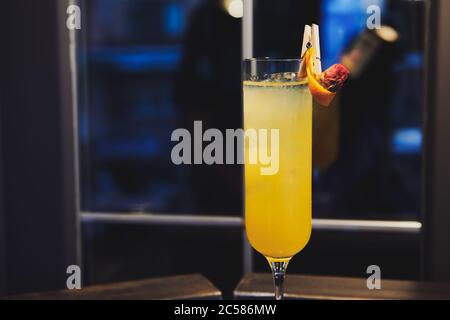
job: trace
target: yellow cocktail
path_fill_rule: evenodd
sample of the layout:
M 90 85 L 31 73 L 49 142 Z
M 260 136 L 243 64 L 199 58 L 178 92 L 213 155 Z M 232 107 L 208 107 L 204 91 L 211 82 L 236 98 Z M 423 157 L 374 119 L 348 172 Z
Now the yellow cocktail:
M 319 26 L 314 25 L 305 25 L 301 56 L 305 60 L 293 59 L 246 59 L 243 63 L 244 126 L 247 140 L 244 144 L 245 174 L 245 225 L 248 238 L 253 248 L 265 256 L 270 264 L 274 279 L 276 300 L 283 298 L 283 286 L 286 269 L 291 258 L 305 247 L 310 238 L 312 226 L 312 103 L 314 95 L 315 102 L 323 106 L 330 106 L 338 90 L 343 86 L 349 75 L 349 70 L 341 64 L 335 64 L 322 72 L 320 57 Z M 275 131 L 268 141 L 267 136 L 254 134 L 259 131 L 263 133 L 268 130 Z
M 287 260 L 304 248 L 310 238 L 312 218 L 311 213 L 312 155 L 312 97 L 306 82 L 295 81 L 286 83 L 281 82 L 258 82 L 244 81 L 244 129 L 279 129 L 279 165 L 278 172 L 272 175 L 262 175 L 260 168 L 265 166 L 261 163 L 250 164 L 248 160 L 249 144 L 245 143 L 245 225 L 248 238 L 253 248 L 271 260 Z
M 245 174 L 245 224 L 247 236 L 252 247 L 265 256 L 270 264 L 274 278 L 276 299 L 282 299 L 285 272 L 290 259 L 305 247 L 311 235 L 312 221 L 311 207 L 312 169 L 312 97 L 306 78 L 299 78 L 297 72 L 300 67 L 300 60 L 264 59 L 250 59 L 244 61 L 243 69 L 244 73 L 243 91 L 244 105 L 244 126 L 246 137 L 244 144 Z M 255 132 L 276 131 L 274 135 L 268 134 L 266 139 Z M 258 143 L 251 143 L 251 137 L 258 137 Z M 276 160 L 268 169 L 268 159 Z

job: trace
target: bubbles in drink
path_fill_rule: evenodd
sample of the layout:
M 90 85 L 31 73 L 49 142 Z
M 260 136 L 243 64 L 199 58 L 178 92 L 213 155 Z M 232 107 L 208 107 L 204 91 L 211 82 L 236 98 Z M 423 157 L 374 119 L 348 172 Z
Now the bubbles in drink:
M 275 73 L 270 75 L 266 81 L 275 82 L 282 82 L 280 83 L 289 82 L 294 82 L 298 80 L 297 77 L 297 73 L 291 72 L 283 72 L 281 73 Z

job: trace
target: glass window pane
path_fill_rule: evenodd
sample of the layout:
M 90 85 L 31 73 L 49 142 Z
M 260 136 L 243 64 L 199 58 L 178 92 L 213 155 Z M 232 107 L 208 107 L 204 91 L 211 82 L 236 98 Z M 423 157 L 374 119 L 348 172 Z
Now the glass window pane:
M 276 7 L 270 0 L 255 1 L 255 56 L 281 56 L 296 57 L 300 55 L 301 40 L 304 24 L 319 23 L 321 32 L 321 46 L 323 70 L 334 63 L 342 62 L 350 66 L 352 77 L 330 109 L 314 106 L 314 126 L 313 149 L 315 169 L 313 189 L 313 209 L 315 218 L 408 220 L 420 220 L 421 197 L 422 115 L 424 36 L 424 24 L 425 10 L 424 1 L 367 0 L 333 0 L 311 1 L 281 0 Z M 367 30 L 368 22 L 372 23 L 372 9 L 367 12 L 370 5 L 380 9 L 381 26 L 390 26 L 381 30 Z
M 237 166 L 175 166 L 171 160 L 171 150 L 175 143 L 171 141 L 171 133 L 177 128 L 192 128 L 194 120 L 203 120 L 203 131 L 210 127 L 222 129 L 241 127 L 240 93 L 241 27 L 239 10 L 230 6 L 229 1 L 167 0 L 94 0 L 82 2 L 87 21 L 80 47 L 80 105 L 81 185 L 82 210 L 87 211 L 105 211 L 110 212 L 143 211 L 148 212 L 241 215 L 241 168 Z
M 82 194 L 82 208 L 86 211 L 151 211 L 155 212 L 239 215 L 242 207 L 241 170 L 238 166 L 174 166 L 170 160 L 170 151 L 174 144 L 170 140 L 170 133 L 177 127 L 192 128 L 192 121 L 202 119 L 204 127 L 235 128 L 241 125 L 239 64 L 241 47 L 240 19 L 234 17 L 228 1 L 176 0 L 172 1 L 144 0 L 96 0 L 83 2 L 87 18 L 79 61 L 81 94 L 80 127 Z M 283 5 L 274 6 L 269 0 L 255 1 L 255 56 L 282 56 L 297 57 L 303 28 L 306 23 L 319 22 L 321 28 L 322 58 L 324 68 L 367 47 L 367 6 L 376 4 L 381 10 L 381 22 L 394 28 L 400 39 L 394 43 L 382 42 L 380 49 L 372 55 L 342 92 L 336 104 L 328 110 L 315 108 L 314 158 L 316 166 L 313 201 L 315 217 L 369 219 L 419 219 L 421 186 L 422 124 L 421 110 L 423 73 L 424 2 L 420 1 L 356 0 L 326 0 L 310 2 L 283 0 Z

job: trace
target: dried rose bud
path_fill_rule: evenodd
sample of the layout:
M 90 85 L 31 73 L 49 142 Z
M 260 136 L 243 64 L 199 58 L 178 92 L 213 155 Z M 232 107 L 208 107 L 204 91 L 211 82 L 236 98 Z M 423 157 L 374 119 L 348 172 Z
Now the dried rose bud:
M 349 71 L 346 67 L 341 64 L 334 64 L 320 75 L 319 81 L 322 86 L 331 92 L 336 92 L 343 86 L 349 75 Z

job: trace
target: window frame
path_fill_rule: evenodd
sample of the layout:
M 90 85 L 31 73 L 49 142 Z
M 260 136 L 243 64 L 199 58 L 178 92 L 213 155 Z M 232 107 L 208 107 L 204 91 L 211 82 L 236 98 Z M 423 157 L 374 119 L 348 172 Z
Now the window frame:
M 173 225 L 194 226 L 203 226 L 205 227 L 216 226 L 225 228 L 230 227 L 241 227 L 243 230 L 243 263 L 242 268 L 244 273 L 253 272 L 252 250 L 245 236 L 244 223 L 243 217 L 216 216 L 200 215 L 201 216 L 189 215 L 165 214 L 149 212 L 132 214 L 126 213 L 90 212 L 79 210 L 80 219 L 82 223 L 101 223 L 124 224 L 151 225 Z M 417 234 L 423 234 L 422 221 L 394 221 L 370 220 L 326 219 L 313 219 L 313 230 L 338 231 L 373 232 L 379 233 L 392 232 L 396 233 Z M 253 0 L 244 0 L 244 15 L 242 19 L 242 54 L 243 58 L 248 58 L 253 56 Z M 76 56 L 76 49 L 79 38 L 73 31 L 71 39 L 72 56 Z M 78 193 L 78 206 L 80 206 L 80 183 L 79 176 L 76 180 Z M 77 158 L 80 159 L 79 151 L 77 147 Z M 76 83 L 76 73 L 72 80 Z M 78 164 L 77 173 L 81 172 Z M 72 3 L 81 3 L 77 0 Z M 74 87 L 75 93 L 78 88 Z M 78 101 L 74 101 L 75 106 Z M 76 125 L 75 130 L 79 130 Z

